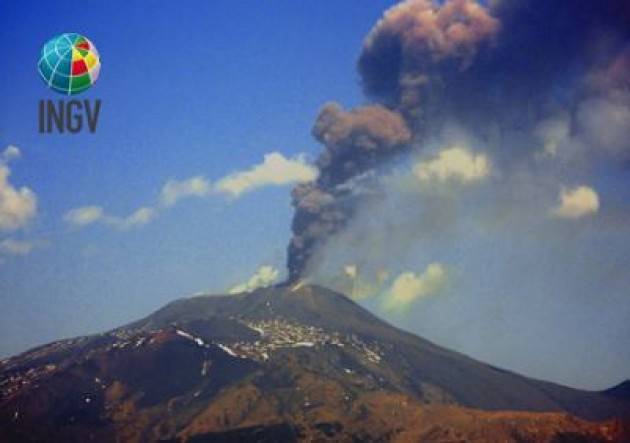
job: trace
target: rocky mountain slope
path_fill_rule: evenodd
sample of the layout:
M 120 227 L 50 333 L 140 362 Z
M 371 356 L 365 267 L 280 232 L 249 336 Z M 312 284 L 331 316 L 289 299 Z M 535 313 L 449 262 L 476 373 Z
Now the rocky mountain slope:
M 278 286 L 240 295 L 194 297 L 175 301 L 141 320 L 103 334 L 53 342 L 0 363 L 0 442 L 151 441 L 187 442 L 214 441 L 544 441 L 627 441 L 630 406 L 624 387 L 601 392 L 587 392 L 529 378 L 482 363 L 392 327 L 342 295 L 321 287 L 302 285 Z

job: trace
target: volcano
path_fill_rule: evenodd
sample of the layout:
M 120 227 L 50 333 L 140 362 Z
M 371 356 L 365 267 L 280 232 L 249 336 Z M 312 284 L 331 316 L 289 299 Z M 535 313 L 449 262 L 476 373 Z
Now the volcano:
M 176 300 L 143 319 L 105 333 L 57 341 L 0 362 L 0 442 L 154 442 L 220 442 L 363 441 L 384 442 L 429 441 L 587 442 L 629 441 L 630 400 L 626 394 L 627 383 L 602 392 L 584 391 L 533 379 L 479 362 L 387 324 L 343 295 L 325 288 L 301 283 L 260 289 L 246 294 L 224 296 L 208 295 Z

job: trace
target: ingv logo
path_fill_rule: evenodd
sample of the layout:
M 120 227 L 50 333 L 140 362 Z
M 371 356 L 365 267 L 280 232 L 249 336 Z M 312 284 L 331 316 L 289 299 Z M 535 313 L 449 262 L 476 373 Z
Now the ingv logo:
M 101 66 L 99 53 L 93 43 L 84 36 L 74 33 L 64 33 L 53 38 L 46 43 L 42 49 L 38 65 L 38 70 L 40 75 L 49 88 L 65 95 L 73 95 L 81 93 L 91 87 L 98 78 Z M 71 133 L 78 133 L 83 129 L 84 116 L 90 133 L 95 132 L 101 105 L 101 100 L 97 99 L 92 103 L 88 100 L 56 100 L 40 100 L 39 107 L 39 133 L 50 133 L 56 130 L 61 133 L 67 131 Z

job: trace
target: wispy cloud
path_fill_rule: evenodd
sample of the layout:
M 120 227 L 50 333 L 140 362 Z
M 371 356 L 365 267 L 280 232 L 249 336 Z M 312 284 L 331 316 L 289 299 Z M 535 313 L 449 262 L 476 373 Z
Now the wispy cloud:
M 157 212 L 154 208 L 148 207 L 141 207 L 126 217 L 121 218 L 117 217 L 112 217 L 110 216 L 106 218 L 106 222 L 122 229 L 128 229 L 133 227 L 145 225 L 153 220 L 157 216 Z
M 0 241 L 0 253 L 8 255 L 26 255 L 30 253 L 36 246 L 36 242 L 26 241 L 21 241 L 10 238 Z
M 83 207 L 75 208 L 67 212 L 64 216 L 64 220 L 69 224 L 76 227 L 81 227 L 97 223 L 101 223 L 107 225 L 123 230 L 147 224 L 157 216 L 157 212 L 154 208 L 146 207 L 142 207 L 136 210 L 126 217 L 121 217 L 110 215 L 105 213 L 102 207 L 98 206 L 85 206 Z
M 82 206 L 84 207 L 75 208 L 70 210 L 66 212 L 64 216 L 64 220 L 68 223 L 75 226 L 85 226 L 90 224 L 95 223 L 103 219 L 104 215 L 103 208 L 99 206 Z
M 76 227 L 82 227 L 98 223 L 124 230 L 148 224 L 162 212 L 184 199 L 194 197 L 200 198 L 215 194 L 226 195 L 233 198 L 237 198 L 246 193 L 262 187 L 286 185 L 314 180 L 317 176 L 317 168 L 308 164 L 302 154 L 288 159 L 278 152 L 273 152 L 264 156 L 263 162 L 243 171 L 234 172 L 218 180 L 213 187 L 212 182 L 200 174 L 186 179 L 170 179 L 161 187 L 157 204 L 140 207 L 129 215 L 124 217 L 108 214 L 101 205 L 88 205 L 71 209 L 65 213 L 63 217 L 65 222 Z
M 160 203 L 164 206 L 172 206 L 180 200 L 189 197 L 202 197 L 208 195 L 211 190 L 211 185 L 209 181 L 202 176 L 196 176 L 180 181 L 173 179 L 169 180 L 162 188 L 160 195 Z
M 228 194 L 233 197 L 237 197 L 247 192 L 266 186 L 279 186 L 312 181 L 317 178 L 318 172 L 316 168 L 308 164 L 303 156 L 298 156 L 291 159 L 287 159 L 281 154 L 277 152 L 273 152 L 265 155 L 262 163 L 254 166 L 247 170 L 243 171 L 235 172 L 219 180 L 215 186 L 216 191 Z

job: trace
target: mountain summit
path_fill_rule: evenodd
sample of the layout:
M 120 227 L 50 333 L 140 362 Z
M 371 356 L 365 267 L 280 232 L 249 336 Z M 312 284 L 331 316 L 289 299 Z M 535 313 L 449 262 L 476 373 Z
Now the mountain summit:
M 174 301 L 143 319 L 103 334 L 57 341 L 0 362 L 0 442 L 167 441 L 171 442 L 278 441 L 623 441 L 627 438 L 630 403 L 626 396 L 578 390 L 521 376 L 483 363 L 392 327 L 344 296 L 322 287 L 300 283 L 260 289 L 248 294 L 221 296 L 200 296 Z

